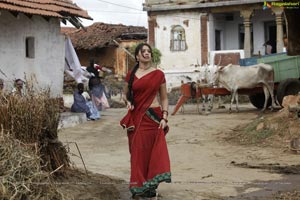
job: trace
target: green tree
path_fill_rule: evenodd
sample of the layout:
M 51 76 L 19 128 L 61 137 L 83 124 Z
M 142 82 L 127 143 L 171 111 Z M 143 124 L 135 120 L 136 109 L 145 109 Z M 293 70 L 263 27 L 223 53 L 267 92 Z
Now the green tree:
M 153 62 L 155 65 L 156 66 L 160 64 L 161 62 L 161 58 L 162 54 L 161 54 L 160 50 L 154 47 L 152 51 L 153 51 L 153 59 L 152 57 Z

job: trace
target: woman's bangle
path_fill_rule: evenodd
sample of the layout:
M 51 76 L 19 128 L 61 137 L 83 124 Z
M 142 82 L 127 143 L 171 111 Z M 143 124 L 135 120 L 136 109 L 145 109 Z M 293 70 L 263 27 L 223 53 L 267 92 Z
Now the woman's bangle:
M 163 120 L 167 123 L 168 123 L 168 120 L 164 118 L 160 119 Z
M 168 111 L 166 110 L 162 110 L 162 114 L 166 113 L 167 117 L 168 115 Z

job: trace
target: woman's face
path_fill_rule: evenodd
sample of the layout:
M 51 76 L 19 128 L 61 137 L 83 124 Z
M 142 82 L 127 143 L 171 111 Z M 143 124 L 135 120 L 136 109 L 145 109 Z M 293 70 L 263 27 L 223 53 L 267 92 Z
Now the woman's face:
M 152 58 L 152 55 L 151 50 L 148 46 L 144 45 L 139 52 L 137 56 L 137 60 L 141 62 L 150 62 Z

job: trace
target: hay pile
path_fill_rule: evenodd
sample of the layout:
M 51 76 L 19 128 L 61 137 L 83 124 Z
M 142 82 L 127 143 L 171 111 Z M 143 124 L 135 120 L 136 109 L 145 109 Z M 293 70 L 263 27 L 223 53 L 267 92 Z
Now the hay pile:
M 55 187 L 51 182 L 49 177 L 49 173 L 44 172 L 41 170 L 40 159 L 34 151 L 32 147 L 23 143 L 18 140 L 14 139 L 11 135 L 5 134 L 2 130 L 0 137 L 0 199 L 6 200 L 7 199 L 20 199 L 24 200 L 35 199 L 43 200 L 54 199 L 63 199 L 63 195 L 58 192 Z
M 4 133 L 5 134 L 9 133 L 14 138 L 21 141 L 23 143 L 32 145 L 36 147 L 41 158 L 41 164 L 44 170 L 51 171 L 55 170 L 60 167 L 68 167 L 70 162 L 65 147 L 57 139 L 57 130 L 59 123 L 60 113 L 59 100 L 50 98 L 50 91 L 44 91 L 38 94 L 32 91 L 27 91 L 27 95 L 22 97 L 11 95 L 2 96 L 0 100 L 0 123 Z
M 70 167 L 70 162 L 66 149 L 58 139 L 57 135 L 60 116 L 60 100 L 56 99 L 50 98 L 50 91 L 47 90 L 37 93 L 32 88 L 27 86 L 26 96 L 10 95 L 1 95 L 0 98 L 0 163 L 0 199 L 63 199 L 63 195 L 59 193 L 51 182 L 50 177 L 57 175 L 64 175 L 64 171 Z

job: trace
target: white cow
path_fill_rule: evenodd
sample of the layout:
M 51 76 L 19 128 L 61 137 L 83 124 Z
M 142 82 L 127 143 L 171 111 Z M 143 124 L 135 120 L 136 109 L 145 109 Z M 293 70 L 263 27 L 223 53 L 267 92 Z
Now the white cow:
M 213 85 L 213 75 L 216 70 L 216 66 L 214 65 L 202 65 L 204 66 L 200 66 L 199 73 L 200 74 L 199 79 L 199 84 L 203 86 L 204 87 L 212 87 Z M 210 94 L 206 95 L 202 95 L 201 100 L 202 98 L 202 111 L 206 111 L 210 112 L 213 108 L 214 95 L 213 94 Z
M 238 112 L 238 89 L 253 88 L 257 86 L 262 86 L 264 91 L 265 99 L 264 106 L 262 110 L 263 112 L 266 108 L 268 99 L 271 94 L 272 101 L 272 110 L 275 104 L 274 99 L 274 71 L 272 66 L 266 64 L 260 63 L 260 64 L 244 67 L 238 65 L 234 65 L 230 64 L 226 66 L 219 66 L 215 73 L 214 78 L 214 83 L 221 83 L 227 90 L 231 92 L 232 96 L 229 110 L 231 111 L 231 109 L 234 99 L 236 100 L 236 109 Z
M 200 85 L 202 85 L 205 87 L 212 87 L 216 86 L 214 82 L 214 75 L 219 66 L 216 65 L 202 65 L 204 66 L 200 66 L 200 71 L 199 69 L 200 75 L 199 77 Z M 212 111 L 214 104 L 215 99 L 215 95 L 213 94 L 210 94 L 206 95 L 202 95 L 202 111 L 208 111 L 208 112 Z M 221 96 L 217 96 L 218 98 L 218 103 L 216 108 L 221 109 L 219 108 L 224 108 L 223 102 L 222 101 Z

